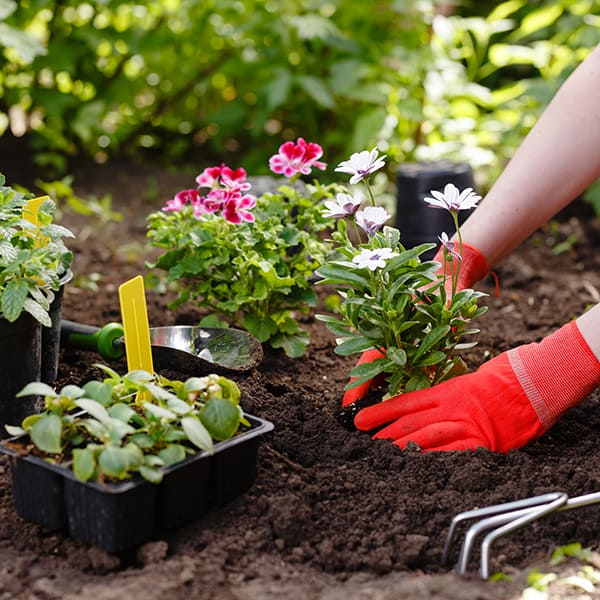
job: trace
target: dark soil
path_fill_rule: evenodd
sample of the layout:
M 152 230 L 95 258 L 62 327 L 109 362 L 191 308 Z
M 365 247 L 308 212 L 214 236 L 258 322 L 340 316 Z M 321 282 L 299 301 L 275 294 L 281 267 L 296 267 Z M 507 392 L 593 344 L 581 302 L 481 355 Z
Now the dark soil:
M 247 412 L 274 422 L 275 428 L 259 447 L 257 479 L 251 489 L 224 507 L 211 509 L 205 517 L 139 548 L 134 556 L 111 555 L 25 521 L 15 514 L 10 485 L 10 471 L 5 457 L 0 462 L 0 598 L 146 598 L 259 599 L 438 598 L 475 599 L 518 598 L 532 565 L 549 571 L 548 556 L 559 545 L 574 542 L 593 547 L 598 543 L 599 509 L 593 507 L 552 515 L 499 540 L 493 547 L 492 570 L 509 574 L 513 581 L 483 582 L 477 576 L 477 555 L 473 558 L 470 578 L 461 577 L 440 561 L 450 519 L 460 511 L 553 491 L 563 491 L 573 496 L 600 490 L 600 453 L 598 445 L 600 395 L 597 391 L 538 441 L 505 455 L 482 450 L 471 452 L 421 453 L 417 448 L 402 451 L 387 441 L 372 441 L 368 435 L 345 428 L 340 419 L 340 401 L 348 372 L 355 359 L 335 356 L 333 338 L 321 323 L 311 317 L 304 320 L 313 338 L 307 356 L 295 360 L 266 348 L 262 365 L 248 374 L 234 376 L 244 392 L 243 407 Z M 480 284 L 490 310 L 479 320 L 479 345 L 463 355 L 470 368 L 515 345 L 540 339 L 600 299 L 600 258 L 596 250 L 600 225 L 583 202 L 578 201 L 553 224 L 539 231 L 498 268 L 501 294 L 495 298 L 492 278 Z M 111 167 L 100 167 L 75 180 L 81 196 L 112 194 L 115 207 L 125 215 L 123 222 L 104 224 L 65 212 L 62 222 L 76 231 L 74 281 L 66 287 L 63 317 L 99 326 L 119 318 L 118 285 L 138 274 L 146 274 L 145 215 L 190 181 L 191 174 L 172 174 L 139 167 L 116 171 Z M 62 347 L 57 384 L 80 383 L 99 373 L 90 366 L 100 358 L 92 353 Z M 147 290 L 150 326 L 196 322 L 199 313 L 191 307 L 168 311 L 168 296 Z M 554 256 L 552 248 L 575 233 L 577 240 L 569 250 Z M 191 373 L 167 373 L 184 379 Z M 455 564 L 459 547 L 451 555 Z M 114 365 L 124 372 L 123 361 Z

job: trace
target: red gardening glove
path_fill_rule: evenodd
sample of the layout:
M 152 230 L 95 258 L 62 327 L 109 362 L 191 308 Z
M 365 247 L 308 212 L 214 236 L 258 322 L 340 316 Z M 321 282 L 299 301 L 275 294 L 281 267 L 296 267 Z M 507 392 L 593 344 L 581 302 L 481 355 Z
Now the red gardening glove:
M 372 379 L 362 384 L 345 392 L 342 401 L 342 408 L 345 408 L 366 395 L 370 388 L 375 383 Z M 384 358 L 384 354 L 378 350 L 374 349 L 363 352 L 355 366 L 358 366 L 364 363 L 372 362 L 378 358 Z M 349 382 L 353 382 L 356 378 L 351 378 Z
M 494 451 L 505 452 L 522 446 L 544 433 L 569 409 L 581 402 L 600 384 L 600 363 L 589 349 L 574 320 L 540 342 L 524 345 L 504 353 L 484 364 L 474 373 L 460 376 L 428 389 L 397 396 L 389 400 L 361 410 L 353 420 L 358 429 L 368 431 L 389 424 L 375 434 L 374 438 L 390 439 L 402 449 L 412 440 L 424 451 L 473 449 L 483 447 Z
M 486 261 L 480 251 L 475 247 L 463 242 L 462 247 L 462 257 L 457 289 L 457 292 L 463 289 L 471 288 L 474 284 L 486 275 L 489 271 Z M 358 386 L 345 392 L 342 401 L 342 408 L 345 408 L 365 396 L 369 390 L 376 382 L 368 381 Z M 383 357 L 384 355 L 377 350 L 368 350 L 362 354 L 355 366 Z M 446 270 L 448 274 L 454 273 L 458 262 L 454 257 L 447 265 Z M 441 246 L 433 260 L 439 262 L 443 265 L 444 259 L 443 252 L 443 248 Z M 451 294 L 451 280 L 449 277 L 446 284 L 448 294 Z M 443 273 L 443 266 L 441 266 L 439 273 Z M 350 378 L 350 383 L 354 380 Z

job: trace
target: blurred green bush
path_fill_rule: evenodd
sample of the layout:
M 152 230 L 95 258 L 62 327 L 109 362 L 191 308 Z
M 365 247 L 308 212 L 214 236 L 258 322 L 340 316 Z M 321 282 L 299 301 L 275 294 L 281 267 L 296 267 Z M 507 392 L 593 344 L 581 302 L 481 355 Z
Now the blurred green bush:
M 67 171 L 69 158 L 84 156 L 99 162 L 122 156 L 160 159 L 167 164 L 194 164 L 199 168 L 222 160 L 261 175 L 266 160 L 283 140 L 301 136 L 322 145 L 330 165 L 344 159 L 352 152 L 377 145 L 392 158 L 389 163 L 446 157 L 470 162 L 483 189 L 488 186 L 565 77 L 600 40 L 600 0 L 514 0 L 442 6 L 427 0 L 181 0 L 94 1 L 0 0 L 0 134 L 26 136 L 37 163 L 57 176 Z

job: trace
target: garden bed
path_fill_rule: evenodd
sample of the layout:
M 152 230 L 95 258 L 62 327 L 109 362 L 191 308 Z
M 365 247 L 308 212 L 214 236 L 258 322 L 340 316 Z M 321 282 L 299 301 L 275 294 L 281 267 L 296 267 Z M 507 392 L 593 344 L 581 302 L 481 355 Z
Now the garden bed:
M 0 459 L 0 597 L 18 598 L 184 598 L 221 599 L 390 598 L 515 598 L 533 564 L 549 570 L 546 560 L 556 546 L 576 541 L 590 547 L 597 543 L 600 506 L 550 516 L 503 539 L 494 546 L 492 572 L 501 570 L 513 577 L 512 582 L 484 583 L 475 577 L 462 579 L 440 563 L 446 532 L 452 516 L 464 510 L 551 491 L 564 491 L 573 496 L 600 490 L 600 394 L 596 391 L 583 405 L 567 414 L 547 435 L 523 449 L 503 455 L 486 451 L 421 454 L 416 448 L 402 451 L 387 441 L 373 442 L 367 435 L 346 429 L 338 418 L 342 390 L 355 357 L 343 358 L 334 354 L 334 339 L 321 322 L 306 318 L 313 339 L 306 357 L 294 360 L 267 348 L 260 368 L 234 378 L 242 389 L 244 410 L 274 423 L 275 429 L 259 446 L 257 479 L 250 490 L 223 507 L 213 508 L 200 520 L 124 554 L 112 555 L 24 521 L 15 514 L 6 456 Z M 560 216 L 559 225 L 539 231 L 498 268 L 501 295 L 487 298 L 488 312 L 478 320 L 480 345 L 463 355 L 470 367 L 515 345 L 539 339 L 599 300 L 600 260 L 597 251 L 600 226 L 581 201 Z M 63 221 L 79 235 L 75 243 L 74 280 L 65 290 L 63 317 L 97 326 L 119 319 L 118 284 L 144 272 L 145 215 L 188 181 L 191 174 L 173 175 L 131 166 L 121 172 L 101 166 L 80 180 L 80 194 L 113 194 L 115 208 L 126 213 L 123 222 L 101 226 L 67 214 Z M 61 350 L 57 384 L 82 383 L 96 373 L 89 366 L 99 356 L 69 348 Z M 150 326 L 195 323 L 199 314 L 183 307 L 172 313 L 165 308 L 169 297 L 147 290 Z M 579 241 L 569 250 L 554 256 L 552 248 L 575 233 Z M 100 273 L 99 290 L 90 287 L 92 273 Z M 491 278 L 479 287 L 493 295 Z M 164 372 L 169 376 L 186 377 L 189 373 Z M 143 199 L 144 191 L 153 190 L 152 199 Z

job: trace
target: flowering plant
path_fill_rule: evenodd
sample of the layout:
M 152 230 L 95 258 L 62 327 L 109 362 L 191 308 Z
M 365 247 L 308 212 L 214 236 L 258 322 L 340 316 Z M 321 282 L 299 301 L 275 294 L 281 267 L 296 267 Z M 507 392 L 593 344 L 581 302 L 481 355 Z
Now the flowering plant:
M 270 170 L 290 180 L 273 192 L 265 192 L 257 197 L 250 193 L 251 187 L 243 168 L 233 169 L 224 164 L 206 169 L 196 177 L 197 187 L 178 192 L 162 209 L 149 215 L 147 235 L 152 245 L 165 250 L 151 266 L 165 270 L 178 295 L 171 307 L 190 302 L 210 312 L 202 324 L 237 324 L 251 333 L 260 341 L 284 350 L 287 355 L 294 357 L 303 355 L 310 338 L 308 332 L 299 326 L 298 318 L 316 304 L 317 296 L 311 281 L 314 271 L 331 251 L 331 243 L 322 240 L 319 233 L 336 223 L 332 217 L 323 214 L 321 202 L 334 196 L 337 185 L 304 184 L 299 178 L 310 173 L 312 168 L 325 169 L 320 145 L 300 139 L 283 144 L 269 162 Z
M 366 188 L 369 205 L 361 209 L 363 195 L 339 192 L 334 200 L 325 202 L 327 215 L 338 219 L 337 228 L 331 236 L 343 258 L 334 257 L 316 270 L 321 283 L 335 285 L 341 298 L 338 315 L 317 315 L 337 337 L 336 354 L 347 355 L 377 348 L 382 355 L 373 361 L 356 366 L 350 373 L 353 380 L 345 388 L 350 389 L 378 376 L 384 377 L 388 385 L 388 396 L 429 387 L 464 371 L 464 364 L 455 351 L 471 346 L 476 343 L 458 343 L 462 336 L 478 332 L 471 328 L 471 320 L 485 312 L 486 307 L 478 307 L 478 300 L 485 294 L 469 289 L 457 291 L 462 245 L 458 220 L 458 211 L 475 207 L 480 197 L 469 188 L 459 193 L 454 185 L 448 183 L 443 192 L 431 191 L 433 197 L 424 199 L 431 207 L 450 210 L 458 233 L 458 242 L 452 242 L 444 232 L 438 237 L 443 246 L 443 265 L 436 261 L 421 261 L 420 256 L 436 246 L 432 242 L 408 249 L 402 245 L 400 231 L 384 224 L 391 217 L 383 207 L 376 206 L 369 180 L 371 174 L 384 166 L 384 158 L 376 149 L 356 153 L 337 167 L 336 171 L 350 174 L 350 184 L 363 184 Z

